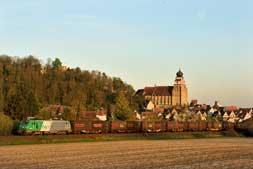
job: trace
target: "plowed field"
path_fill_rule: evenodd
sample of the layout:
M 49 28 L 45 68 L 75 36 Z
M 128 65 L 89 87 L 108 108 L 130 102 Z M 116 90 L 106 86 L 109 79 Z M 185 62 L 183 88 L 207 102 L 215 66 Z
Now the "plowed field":
M 51 144 L 35 145 L 7 146 L 0 146 L 0 169 L 7 169 L 13 168 L 22 169 L 44 169 L 48 168 L 65 169 L 96 169 L 102 168 L 107 169 L 112 169 L 116 168 L 120 169 L 135 168 L 139 169 L 158 168 L 193 168 L 191 169 L 200 168 L 210 169 L 229 168 L 253 168 L 253 139 L 237 138 L 228 138 L 220 139 L 200 139 L 168 140 L 154 140 L 124 141 L 102 142 L 78 143 Z

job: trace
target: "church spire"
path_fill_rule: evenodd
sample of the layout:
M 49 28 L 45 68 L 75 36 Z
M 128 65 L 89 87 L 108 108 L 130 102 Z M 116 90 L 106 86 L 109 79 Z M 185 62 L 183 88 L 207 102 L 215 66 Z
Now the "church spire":
M 183 73 L 179 67 L 179 70 L 176 75 L 178 77 L 183 77 Z

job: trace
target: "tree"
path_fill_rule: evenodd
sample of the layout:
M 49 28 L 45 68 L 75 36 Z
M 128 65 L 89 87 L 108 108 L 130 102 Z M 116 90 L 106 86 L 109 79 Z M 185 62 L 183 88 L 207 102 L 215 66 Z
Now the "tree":
M 35 116 L 39 111 L 39 107 L 37 97 L 31 92 L 30 91 L 26 97 L 26 103 L 27 101 L 26 105 L 27 107 L 26 110 L 27 108 L 27 113 L 29 113 L 29 116 Z
M 132 102 L 133 106 L 134 107 L 136 111 L 140 112 L 144 111 L 145 107 L 145 101 L 146 103 L 144 96 L 142 95 L 134 95 L 133 98 Z
M 5 115 L 1 112 L 0 113 L 0 135 L 10 135 L 12 131 L 13 127 L 13 123 L 10 117 L 9 117 Z
M 58 69 L 61 67 L 62 67 L 62 63 L 59 58 L 56 58 L 52 63 L 53 69 L 57 70 Z
M 113 117 L 118 120 L 122 120 L 123 121 L 128 119 L 129 118 L 129 114 L 131 110 L 130 111 L 129 105 L 129 101 L 127 100 L 123 91 L 121 91 L 117 97 L 116 99 L 116 103 L 113 107 Z
M 16 119 L 22 120 L 25 116 L 27 116 L 25 108 L 26 102 L 26 101 L 21 92 L 21 90 L 17 90 L 19 89 L 17 87 L 13 87 L 8 93 L 4 107 L 4 111 L 6 115 L 10 116 L 11 118 L 15 120 Z

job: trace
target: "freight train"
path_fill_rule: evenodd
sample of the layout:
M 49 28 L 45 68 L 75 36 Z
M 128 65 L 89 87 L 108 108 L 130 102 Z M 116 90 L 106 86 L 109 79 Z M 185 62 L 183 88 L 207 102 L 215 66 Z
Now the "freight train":
M 223 122 L 183 122 L 161 121 L 100 121 L 86 120 L 76 121 L 54 120 L 35 120 L 33 119 L 31 120 L 24 121 L 19 124 L 19 128 L 18 133 L 22 135 L 48 134 L 86 134 L 105 133 L 103 134 L 110 133 L 131 133 L 166 132 L 177 132 L 198 131 L 217 131 L 233 129 L 234 125 L 233 123 Z

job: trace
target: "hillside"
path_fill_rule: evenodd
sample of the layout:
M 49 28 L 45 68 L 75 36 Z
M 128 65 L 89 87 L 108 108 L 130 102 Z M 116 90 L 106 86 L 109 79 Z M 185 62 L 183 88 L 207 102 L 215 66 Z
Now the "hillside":
M 79 67 L 75 68 L 68 68 L 68 66 L 63 66 L 60 59 L 56 58 L 55 60 L 48 59 L 47 63 L 44 66 L 39 59 L 33 56 L 23 57 L 12 57 L 5 55 L 0 55 L 0 91 L 0 111 L 14 120 L 21 120 L 28 116 L 34 116 L 41 115 L 39 110 L 49 105 L 63 105 L 68 107 L 68 112 L 69 114 L 87 110 L 95 110 L 103 108 L 111 112 L 118 112 L 115 116 L 120 119 L 127 119 L 129 113 L 139 108 L 134 95 L 135 92 L 132 86 L 126 83 L 119 78 L 115 77 L 111 77 L 102 72 L 96 71 L 81 70 Z

